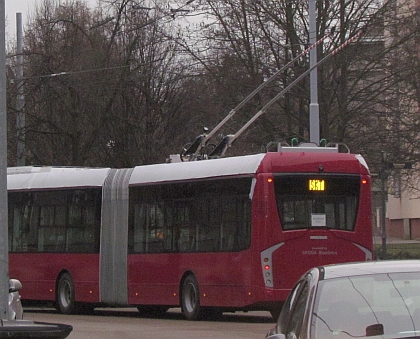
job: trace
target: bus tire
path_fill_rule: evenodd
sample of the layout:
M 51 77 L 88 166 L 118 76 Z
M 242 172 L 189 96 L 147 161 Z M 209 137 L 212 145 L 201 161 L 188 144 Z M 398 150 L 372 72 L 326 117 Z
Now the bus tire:
M 69 273 L 63 273 L 60 278 L 57 285 L 56 298 L 56 307 L 59 312 L 63 314 L 71 314 L 75 312 L 76 308 L 75 297 L 75 293 L 73 279 Z
M 189 320 L 196 320 L 199 318 L 200 310 L 200 299 L 199 288 L 197 280 L 194 275 L 188 275 L 183 282 L 182 286 L 181 301 L 181 307 L 183 315 Z

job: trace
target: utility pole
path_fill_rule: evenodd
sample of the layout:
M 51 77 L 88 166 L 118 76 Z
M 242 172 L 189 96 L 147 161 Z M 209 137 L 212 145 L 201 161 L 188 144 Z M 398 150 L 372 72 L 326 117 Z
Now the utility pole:
M 317 64 L 317 49 L 315 46 L 310 52 L 310 67 L 313 68 L 310 74 L 310 105 L 309 109 L 310 131 L 310 141 L 318 145 L 320 140 L 319 114 L 318 93 L 317 67 L 314 66 Z M 316 4 L 317 0 L 309 0 L 309 44 L 311 45 L 315 43 L 317 39 L 316 38 L 317 33 L 316 24 Z
M 8 266 L 8 220 L 7 197 L 7 116 L 6 107 L 6 69 L 5 34 L 5 0 L 0 0 L 0 319 L 8 319 L 8 291 L 9 287 Z
M 23 90 L 23 53 L 22 42 L 23 32 L 22 17 L 22 13 L 16 13 L 17 42 L 17 112 L 18 112 L 16 124 L 17 126 L 17 166 L 25 166 L 25 126 L 26 124 L 25 119 L 25 114 L 24 110 L 25 102 Z
M 381 229 L 382 251 L 382 259 L 386 259 L 387 251 L 387 245 L 386 222 L 386 205 L 388 192 L 387 191 L 387 183 L 388 175 L 386 163 L 387 161 L 386 157 L 386 153 L 383 151 L 381 154 L 381 167 L 380 171 L 381 189 L 381 215 L 380 219 L 381 223 Z

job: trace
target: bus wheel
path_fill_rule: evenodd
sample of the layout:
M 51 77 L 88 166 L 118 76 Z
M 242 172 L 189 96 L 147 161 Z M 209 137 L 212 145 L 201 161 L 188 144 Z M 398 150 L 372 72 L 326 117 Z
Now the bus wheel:
M 72 314 L 75 310 L 75 295 L 73 279 L 69 273 L 64 273 L 60 278 L 58 282 L 57 288 L 56 299 L 56 307 L 59 312 L 63 314 Z
M 200 311 L 200 297 L 198 283 L 196 278 L 192 275 L 188 275 L 185 279 L 182 286 L 181 303 L 181 307 L 183 315 L 189 320 L 194 320 L 198 319 Z

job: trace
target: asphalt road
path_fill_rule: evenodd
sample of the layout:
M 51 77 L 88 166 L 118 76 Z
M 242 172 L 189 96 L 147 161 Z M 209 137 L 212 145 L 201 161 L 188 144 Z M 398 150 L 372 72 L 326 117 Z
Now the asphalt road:
M 186 321 L 178 309 L 170 309 L 164 316 L 151 318 L 141 317 L 136 309 L 96 309 L 93 315 L 64 315 L 56 313 L 54 309 L 25 308 L 23 319 L 51 323 L 62 323 L 72 325 L 74 329 L 67 338 L 72 339 L 118 339 L 145 338 L 198 339 L 264 339 L 268 330 L 275 326 L 269 312 L 225 313 L 220 319 L 212 321 Z

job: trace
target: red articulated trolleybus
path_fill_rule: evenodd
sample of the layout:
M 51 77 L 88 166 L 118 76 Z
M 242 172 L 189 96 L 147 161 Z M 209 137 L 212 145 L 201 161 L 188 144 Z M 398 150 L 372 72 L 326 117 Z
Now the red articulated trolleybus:
M 327 35 L 291 61 L 247 97 L 210 133 L 201 135 L 192 143 L 185 146 L 180 153 L 181 162 L 141 166 L 127 169 L 93 168 L 21 167 L 8 168 L 9 248 L 10 276 L 20 280 L 24 287 L 21 293 L 23 300 L 53 301 L 61 313 L 72 313 L 100 305 L 119 306 L 136 306 L 141 312 L 154 313 L 166 312 L 170 308 L 179 306 L 187 319 L 196 319 L 203 314 L 240 310 L 268 310 L 276 317 L 291 288 L 300 275 L 313 266 L 334 263 L 371 260 L 373 252 L 370 177 L 368 166 L 361 155 L 339 152 L 339 146 L 319 147 L 313 144 L 303 144 L 298 147 L 278 147 L 277 151 L 237 157 L 223 157 L 235 139 L 283 94 L 301 80 L 313 67 L 298 77 L 269 102 L 245 125 L 234 135 L 226 135 L 217 146 L 210 147 L 209 140 L 246 102 L 299 57 L 324 40 Z M 318 62 L 317 66 L 362 34 L 363 30 Z
M 304 146 L 300 147 L 283 147 L 279 151 L 236 157 L 143 166 L 127 169 L 93 168 L 19 167 L 8 169 L 10 276 L 19 279 L 24 287 L 21 293 L 23 300 L 53 301 L 62 313 L 75 313 L 82 307 L 92 308 L 99 305 L 134 306 L 144 312 L 163 312 L 173 307 L 180 307 L 186 318 L 195 319 L 206 311 L 267 310 L 276 315 L 294 283 L 302 273 L 311 267 L 322 264 L 372 260 L 372 236 L 370 178 L 368 167 L 360 155 L 337 152 L 337 148 Z

